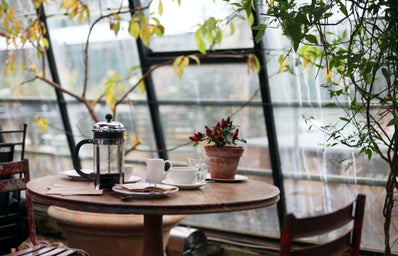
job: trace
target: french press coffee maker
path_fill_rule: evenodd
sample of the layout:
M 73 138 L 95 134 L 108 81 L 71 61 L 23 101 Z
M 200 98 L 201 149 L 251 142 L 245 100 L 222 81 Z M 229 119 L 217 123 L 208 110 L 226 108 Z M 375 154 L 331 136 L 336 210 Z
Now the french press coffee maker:
M 116 184 L 120 184 L 123 182 L 124 170 L 123 166 L 124 164 L 124 142 L 125 128 L 120 122 L 112 121 L 112 115 L 108 114 L 105 117 L 107 121 L 99 122 L 94 125 L 92 129 L 93 133 L 93 138 L 80 141 L 76 146 L 73 153 L 73 161 L 74 167 L 78 174 L 84 178 L 94 180 L 95 188 L 109 190 Z M 80 149 L 85 144 L 93 144 L 94 148 L 93 153 L 93 173 L 86 173 L 81 170 L 78 154 Z

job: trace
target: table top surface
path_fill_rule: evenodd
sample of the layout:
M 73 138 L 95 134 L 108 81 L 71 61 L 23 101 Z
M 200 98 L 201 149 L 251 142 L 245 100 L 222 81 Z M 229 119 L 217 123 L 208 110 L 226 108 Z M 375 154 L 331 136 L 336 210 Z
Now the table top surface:
M 222 212 L 228 212 L 253 209 L 270 206 L 276 204 L 279 200 L 279 189 L 273 185 L 263 182 L 250 179 L 240 182 L 229 183 L 221 182 L 209 182 L 200 188 L 191 190 L 180 190 L 161 198 L 121 200 L 120 195 L 112 191 L 104 191 L 102 195 L 75 195 L 71 196 L 55 195 L 46 194 L 48 187 L 57 184 L 68 186 L 75 188 L 86 188 L 89 186 L 94 186 L 92 182 L 86 181 L 75 181 L 63 175 L 52 175 L 31 180 L 27 185 L 27 191 L 34 201 L 50 205 L 54 205 L 68 208 L 72 210 L 96 212 L 124 214 L 138 214 L 159 215 L 215 213 Z

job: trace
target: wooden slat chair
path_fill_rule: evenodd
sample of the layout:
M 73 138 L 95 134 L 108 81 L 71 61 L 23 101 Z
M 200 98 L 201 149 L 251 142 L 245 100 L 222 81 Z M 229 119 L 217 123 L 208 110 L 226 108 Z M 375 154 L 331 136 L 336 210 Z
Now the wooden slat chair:
M 21 195 L 19 190 L 11 192 L 3 193 L 0 194 L 0 254 L 10 251 L 10 248 L 14 248 L 28 237 L 28 226 L 26 214 L 25 203 L 21 199 Z M 0 130 L 0 162 L 11 162 L 15 160 L 22 160 L 24 157 L 27 126 L 25 123 L 21 128 L 6 130 Z M 1 176 L 0 179 L 10 178 L 11 177 Z
M 359 256 L 364 212 L 366 196 L 360 193 L 353 202 L 342 208 L 331 213 L 313 217 L 301 218 L 296 218 L 294 214 L 288 214 L 285 219 L 284 225 L 282 229 L 281 239 L 280 256 L 333 256 L 346 254 L 352 256 Z M 308 246 L 293 246 L 293 242 L 298 241 L 298 239 L 323 235 L 340 229 L 347 226 L 351 221 L 353 226 L 349 226 L 349 230 L 331 241 Z
M 10 193 L 10 192 L 26 190 L 26 185 L 30 178 L 29 162 L 28 159 L 23 159 L 25 160 L 0 163 L 0 193 Z M 78 249 L 66 248 L 53 246 L 43 245 L 39 245 L 36 235 L 36 231 L 35 227 L 33 207 L 33 203 L 30 197 L 26 194 L 26 205 L 28 218 L 29 234 L 31 240 L 34 246 L 30 248 L 12 253 L 6 255 L 40 255 L 44 256 L 61 255 L 89 255 L 85 251 Z

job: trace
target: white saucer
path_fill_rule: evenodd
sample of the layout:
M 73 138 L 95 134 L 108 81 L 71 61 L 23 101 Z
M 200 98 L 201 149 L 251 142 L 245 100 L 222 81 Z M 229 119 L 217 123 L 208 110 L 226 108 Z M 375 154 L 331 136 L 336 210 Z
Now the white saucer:
M 62 172 L 62 174 L 72 179 L 72 180 L 81 181 L 93 181 L 80 176 L 76 171 L 76 170 L 72 169 L 74 170 L 67 170 Z M 83 172 L 88 174 L 94 172 L 91 170 L 82 169 Z
M 244 181 L 248 179 L 248 177 L 243 175 L 235 175 L 234 179 L 225 179 L 215 178 L 211 178 L 210 174 L 208 174 L 206 178 L 206 180 L 220 182 L 239 182 Z
M 206 184 L 206 181 L 201 182 L 197 182 L 193 184 L 178 184 L 169 179 L 162 180 L 162 183 L 170 185 L 175 186 L 182 190 L 185 189 L 195 189 L 200 187 Z

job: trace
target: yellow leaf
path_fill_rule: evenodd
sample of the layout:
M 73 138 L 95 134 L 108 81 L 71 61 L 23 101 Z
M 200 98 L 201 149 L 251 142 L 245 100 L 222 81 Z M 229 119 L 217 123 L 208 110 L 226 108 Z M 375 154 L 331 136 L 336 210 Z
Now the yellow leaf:
M 84 12 L 79 12 L 79 14 L 77 20 L 78 24 L 82 24 L 84 19 Z
M 231 35 L 235 33 L 235 26 L 232 22 L 230 25 L 230 32 L 231 30 L 230 35 Z
M 185 56 L 178 56 L 174 61 L 172 65 L 173 69 L 173 71 L 178 77 L 178 66 L 179 66 L 181 62 L 184 57 Z
M 180 78 L 182 77 L 185 67 L 189 65 L 189 58 L 185 56 L 178 56 L 173 63 L 173 70 L 176 75 Z
M 10 7 L 6 17 L 7 17 L 8 20 L 12 20 L 14 17 L 15 11 L 14 7 Z
M 305 70 L 307 67 L 311 62 L 311 56 L 312 56 L 311 54 L 307 52 L 307 53 L 304 54 L 303 59 L 303 66 Z
M 62 0 L 62 1 L 60 5 L 61 8 L 64 8 L 68 10 L 68 9 L 72 9 L 76 6 L 78 5 L 78 0 Z
M 283 58 L 281 62 L 280 61 L 280 66 L 277 73 L 281 73 L 285 71 L 286 69 L 287 62 L 287 58 Z
M 47 49 L 49 48 L 49 43 L 47 39 L 48 38 L 43 38 L 45 37 L 41 38 L 41 41 L 44 47 Z
M 160 37 L 162 37 L 164 33 L 165 30 L 163 26 L 159 25 L 156 26 L 155 34 Z
M 324 74 L 326 81 L 330 83 L 333 82 L 333 72 L 334 71 L 330 70 L 329 66 L 327 66 L 324 71 Z
M 199 65 L 200 63 L 200 58 L 199 60 L 198 56 L 194 55 L 189 55 L 188 57 L 193 60 Z
M 8 71 L 10 70 L 9 64 L 10 65 L 8 61 L 7 60 L 2 71 L 2 73 L 5 77 L 6 76 L 8 75 Z
M 148 25 L 148 20 L 146 16 L 144 15 L 142 15 L 141 19 L 140 30 L 140 34 L 139 34 L 142 41 L 145 45 L 148 45 L 150 41 L 150 29 Z
M 141 79 L 138 85 L 139 90 L 142 92 L 144 92 L 146 89 L 145 85 L 144 80 Z
M 140 29 L 138 21 L 138 17 L 135 16 L 130 22 L 129 30 L 129 34 L 135 38 L 136 40 L 139 36 Z
M 181 65 L 185 67 L 189 65 L 189 58 L 188 58 L 184 56 L 184 59 L 183 57 Z
M 86 17 L 86 19 L 84 20 L 89 21 L 90 17 L 90 11 L 88 7 L 89 6 L 84 5 L 86 6 L 81 7 L 83 8 L 82 11 L 83 12 L 85 13 Z
M 37 10 L 40 6 L 42 2 L 42 0 L 33 0 L 35 10 L 36 8 Z
M 29 67 L 30 72 L 31 71 L 35 71 L 36 70 L 36 66 L 34 64 L 30 64 Z
M 149 34 L 152 35 L 155 33 L 156 29 L 156 28 L 154 25 L 150 25 L 149 28 Z
M 116 92 L 115 88 L 114 88 L 107 90 L 107 91 L 105 95 L 105 100 L 108 106 L 111 106 L 109 107 L 114 108 L 115 103 L 117 99 L 117 90 Z
M 13 51 L 9 51 L 8 54 L 9 60 L 13 63 L 15 63 L 15 53 Z
M 5 31 L 8 31 L 9 29 L 9 20 L 7 16 L 4 16 L 3 21 L 3 26 Z
M 18 34 L 20 31 L 22 27 L 21 22 L 20 20 L 16 19 L 13 20 L 14 32 L 13 30 L 14 34 Z
M 143 142 L 141 138 L 134 134 L 128 136 L 129 138 L 127 139 L 131 141 L 131 144 L 133 149 L 137 149 L 140 144 L 142 144 L 142 142 Z
M 260 62 L 256 55 L 252 54 L 249 54 L 247 61 L 248 66 L 249 70 L 249 71 L 258 73 L 259 72 L 261 67 L 260 66 Z
M 40 70 L 39 70 L 36 71 L 36 76 L 40 78 L 45 76 L 43 74 Z
M 251 28 L 252 24 L 253 26 L 254 21 L 254 17 L 252 12 L 250 12 L 248 18 L 248 22 Z
M 163 13 L 163 5 L 161 0 L 159 1 L 158 10 L 159 15 L 162 15 Z
M 36 118 L 36 126 L 41 128 L 44 133 L 46 131 L 48 127 L 48 123 L 47 122 L 43 117 L 40 116 Z

